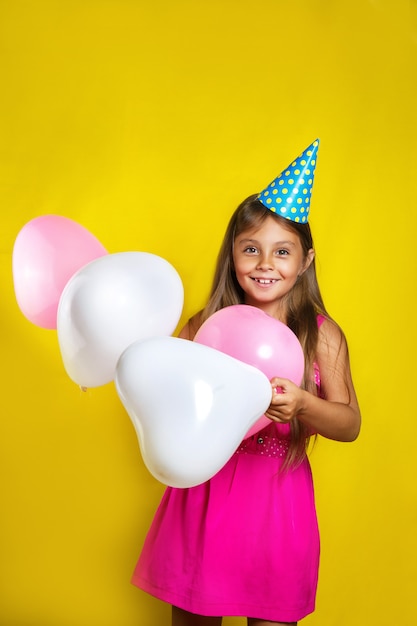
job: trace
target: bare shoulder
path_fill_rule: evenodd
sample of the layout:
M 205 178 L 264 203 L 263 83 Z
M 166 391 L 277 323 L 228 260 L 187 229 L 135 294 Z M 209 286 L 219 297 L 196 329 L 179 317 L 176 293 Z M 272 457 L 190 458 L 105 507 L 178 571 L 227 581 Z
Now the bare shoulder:
M 347 342 L 343 330 L 335 321 L 326 318 L 320 326 L 316 356 L 316 361 L 320 374 L 320 399 L 330 402 L 326 407 L 329 420 L 328 429 L 320 432 L 327 437 L 341 441 L 353 441 L 358 436 L 361 422 L 361 415 L 352 377 Z M 333 430 L 330 423 L 335 425 Z
M 178 337 L 189 340 L 193 340 L 196 334 L 202 323 L 202 311 L 200 311 L 193 316 L 192 316 L 181 330 Z
M 319 338 L 317 350 L 318 352 L 318 357 L 330 356 L 328 354 L 335 354 L 347 353 L 347 343 L 345 335 L 340 326 L 334 321 L 328 318 L 326 318 L 319 328 Z
M 347 342 L 343 331 L 337 323 L 327 318 L 320 327 L 319 332 L 319 339 L 317 349 L 317 362 L 319 367 L 322 385 L 322 391 L 326 399 L 349 404 L 352 406 L 357 406 L 356 396 L 351 375 L 350 362 Z

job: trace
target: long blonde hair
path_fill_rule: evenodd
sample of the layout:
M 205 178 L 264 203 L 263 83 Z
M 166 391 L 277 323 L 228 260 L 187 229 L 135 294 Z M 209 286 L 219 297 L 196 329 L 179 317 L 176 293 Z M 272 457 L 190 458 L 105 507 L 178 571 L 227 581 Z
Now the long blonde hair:
M 233 262 L 233 245 L 237 236 L 250 229 L 260 227 L 267 217 L 274 216 L 281 226 L 297 234 L 300 240 L 305 260 L 310 249 L 314 248 L 311 232 L 309 225 L 290 221 L 270 211 L 257 198 L 256 193 L 242 202 L 231 217 L 218 255 L 213 282 L 208 301 L 204 309 L 192 320 L 199 326 L 215 312 L 221 308 L 245 302 L 245 295 L 236 278 Z M 317 315 L 321 314 L 329 317 L 323 302 L 316 275 L 315 258 L 300 277 L 286 298 L 286 323 L 297 336 L 303 349 L 305 358 L 305 372 L 302 387 L 313 393 L 317 393 L 314 377 L 314 364 L 317 350 L 318 334 Z M 295 418 L 290 422 L 291 434 L 290 446 L 284 465 L 285 469 L 299 465 L 305 457 L 310 434 L 303 423 Z

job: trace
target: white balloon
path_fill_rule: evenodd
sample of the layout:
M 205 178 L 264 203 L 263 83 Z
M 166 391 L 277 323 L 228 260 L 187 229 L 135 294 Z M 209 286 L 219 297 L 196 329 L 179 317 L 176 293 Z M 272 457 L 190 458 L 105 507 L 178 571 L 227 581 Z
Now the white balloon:
M 161 335 L 172 335 L 182 314 L 184 292 L 182 282 L 176 270 L 164 258 L 145 252 L 122 252 L 101 257 L 84 266 L 67 282 L 60 299 L 57 317 L 58 340 L 65 369 L 72 380 L 83 387 L 95 387 L 106 384 L 114 379 L 117 361 L 124 350 L 135 341 Z
M 220 470 L 233 454 L 249 429 L 265 411 L 271 402 L 272 390 L 268 378 L 259 370 L 213 348 L 183 339 L 172 337 L 159 337 L 136 342 L 128 347 L 121 356 L 116 369 L 115 383 L 118 394 L 135 427 L 143 460 L 151 474 L 162 483 L 175 487 L 189 487 L 205 482 Z

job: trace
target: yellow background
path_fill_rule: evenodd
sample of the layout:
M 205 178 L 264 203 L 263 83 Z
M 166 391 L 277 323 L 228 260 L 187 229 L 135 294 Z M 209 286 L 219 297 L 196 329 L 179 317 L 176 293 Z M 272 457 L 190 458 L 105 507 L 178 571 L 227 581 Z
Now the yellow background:
M 312 454 L 322 538 L 322 560 L 316 613 L 303 622 L 309 626 L 410 625 L 416 622 L 417 555 L 415 357 L 416 216 L 415 155 L 416 2 L 401 0 L 0 0 L 1 95 L 0 100 L 0 172 L 1 406 L 0 433 L 0 623 L 5 626 L 156 626 L 168 623 L 170 608 L 133 587 L 129 579 L 163 488 L 144 467 L 133 428 L 111 384 L 82 393 L 64 371 L 55 333 L 32 325 L 18 309 L 13 290 L 11 255 L 15 238 L 26 221 L 53 212 L 74 219 L 98 237 L 110 253 L 131 250 L 154 252 L 170 261 L 180 273 L 185 289 L 184 321 L 205 302 L 218 249 L 228 218 L 240 200 L 263 187 L 317 136 L 321 139 L 311 217 L 318 257 L 319 278 L 328 309 L 346 331 L 364 423 L 360 439 L 352 445 L 320 440 Z M 244 624 L 243 618 L 226 618 L 225 625 Z

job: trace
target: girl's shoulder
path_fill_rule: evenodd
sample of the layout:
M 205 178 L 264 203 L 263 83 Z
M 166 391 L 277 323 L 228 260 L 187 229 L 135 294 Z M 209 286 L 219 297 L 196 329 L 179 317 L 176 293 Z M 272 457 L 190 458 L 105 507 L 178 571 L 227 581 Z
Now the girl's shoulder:
M 185 338 L 183 339 L 193 340 L 198 330 L 202 324 L 203 319 L 202 315 L 203 311 L 201 310 L 190 318 L 183 328 L 181 330 L 179 334 L 179 338 Z
M 317 325 L 320 329 L 320 327 L 326 319 L 327 319 L 325 315 L 321 314 L 318 314 L 317 317 Z
M 318 356 L 323 355 L 328 356 L 330 351 L 331 353 L 338 354 L 347 350 L 347 344 L 344 332 L 337 322 L 331 318 L 320 314 L 317 317 L 317 322 L 319 329 L 319 334 L 317 350 Z

